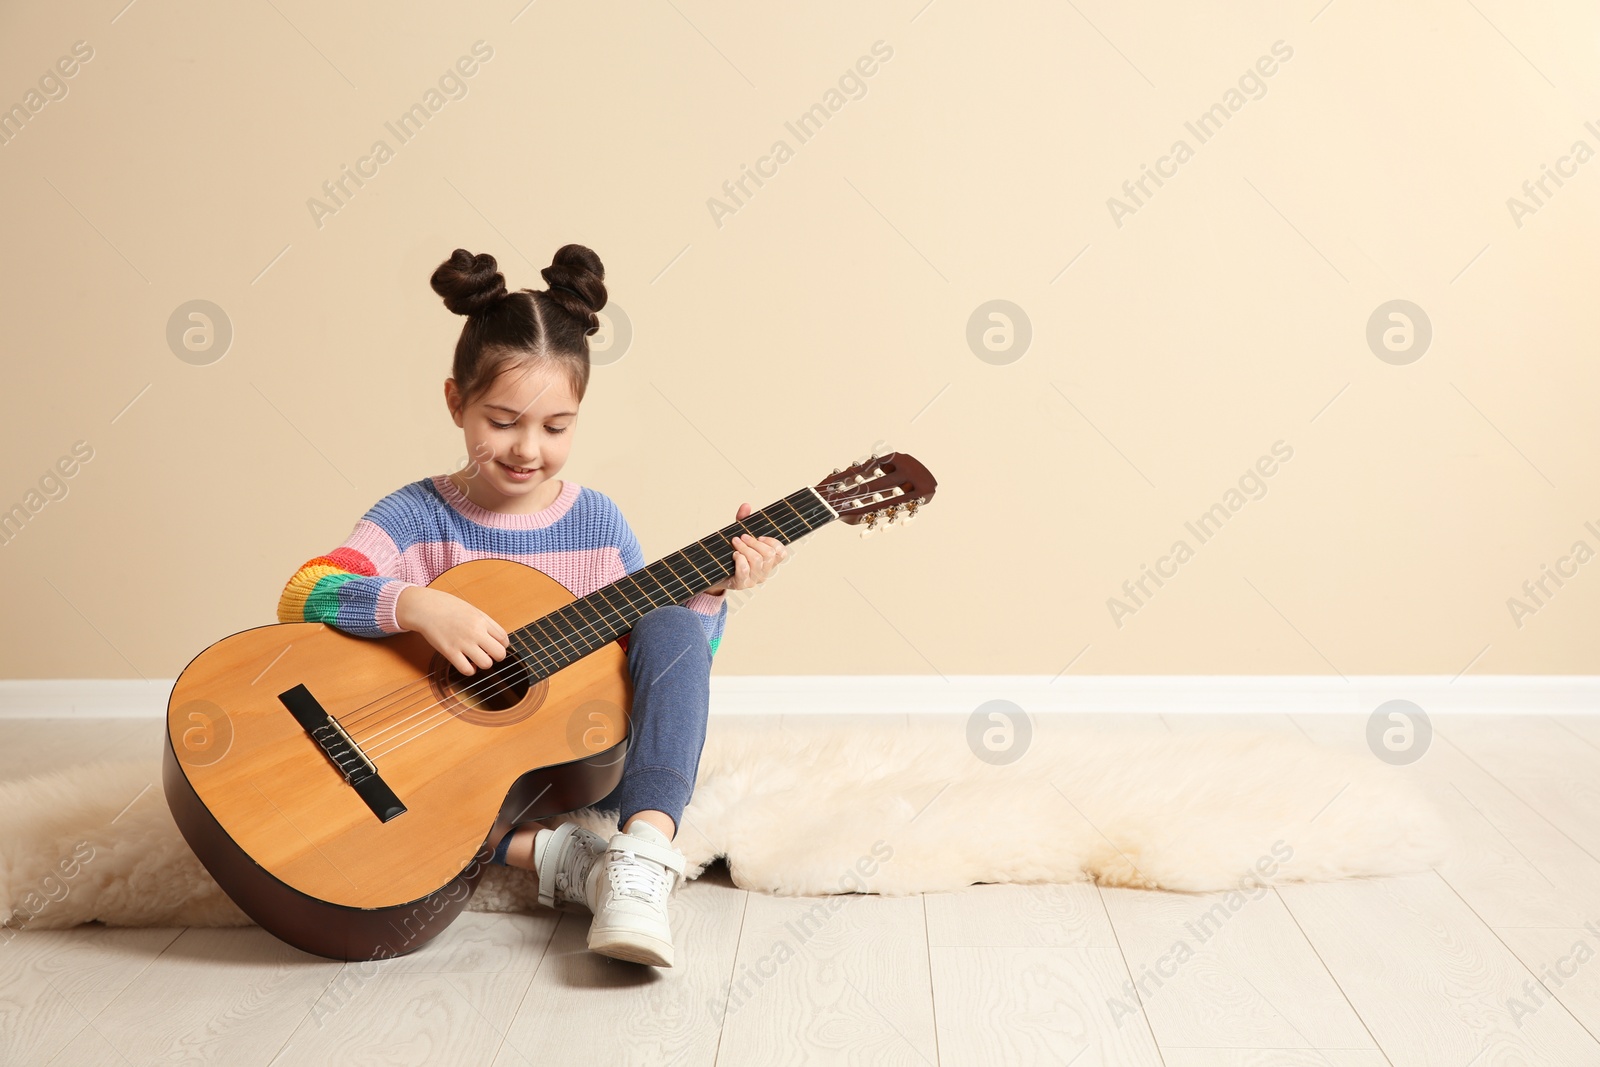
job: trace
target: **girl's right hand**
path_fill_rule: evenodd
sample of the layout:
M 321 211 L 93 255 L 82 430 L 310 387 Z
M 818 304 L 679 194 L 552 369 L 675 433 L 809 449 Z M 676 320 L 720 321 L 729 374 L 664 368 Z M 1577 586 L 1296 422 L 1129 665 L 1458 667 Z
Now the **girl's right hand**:
M 492 617 L 467 601 L 447 592 L 422 586 L 407 586 L 396 600 L 396 620 L 403 629 L 417 631 L 463 675 L 472 676 L 479 667 L 488 668 L 505 657 L 509 644 L 509 635 Z

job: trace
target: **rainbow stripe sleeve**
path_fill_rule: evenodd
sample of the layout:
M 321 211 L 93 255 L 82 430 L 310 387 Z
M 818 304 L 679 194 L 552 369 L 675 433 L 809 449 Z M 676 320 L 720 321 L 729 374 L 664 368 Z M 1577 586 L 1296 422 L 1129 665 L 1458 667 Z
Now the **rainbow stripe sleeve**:
M 321 622 L 358 636 L 378 638 L 402 631 L 394 615 L 399 593 L 410 583 L 380 574 L 370 558 L 357 549 L 344 545 L 301 565 L 281 592 L 276 615 L 280 622 Z

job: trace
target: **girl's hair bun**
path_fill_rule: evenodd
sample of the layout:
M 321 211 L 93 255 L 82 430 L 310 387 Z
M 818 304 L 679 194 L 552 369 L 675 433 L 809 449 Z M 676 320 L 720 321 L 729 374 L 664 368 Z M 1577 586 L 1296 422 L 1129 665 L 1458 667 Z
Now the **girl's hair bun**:
M 599 329 L 598 316 L 594 313 L 605 307 L 608 297 L 604 281 L 604 268 L 598 256 L 589 248 L 576 244 L 567 244 L 557 251 L 550 266 L 543 269 L 540 274 L 550 288 L 543 294 L 580 322 L 585 336 Z
M 431 285 L 451 312 L 461 315 L 477 314 L 496 304 L 507 295 L 504 276 L 498 271 L 495 258 L 487 253 L 475 255 L 459 247 L 432 274 Z

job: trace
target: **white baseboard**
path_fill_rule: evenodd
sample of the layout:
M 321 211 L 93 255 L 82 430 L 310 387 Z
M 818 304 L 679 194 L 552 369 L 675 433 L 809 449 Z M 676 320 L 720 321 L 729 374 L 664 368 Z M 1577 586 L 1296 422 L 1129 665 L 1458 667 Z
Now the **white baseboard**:
M 1325 713 L 1368 714 L 1391 698 L 1412 700 L 1430 715 L 1456 713 L 1536 714 L 1600 712 L 1600 676 L 1579 675 L 1423 676 L 1056 676 L 781 676 L 712 676 L 712 714 L 968 714 L 988 700 L 1010 700 L 1031 714 L 1068 713 L 1184 714 L 1197 713 Z M 65 717 L 94 718 L 162 716 L 174 680 L 41 679 L 0 681 L 0 718 Z

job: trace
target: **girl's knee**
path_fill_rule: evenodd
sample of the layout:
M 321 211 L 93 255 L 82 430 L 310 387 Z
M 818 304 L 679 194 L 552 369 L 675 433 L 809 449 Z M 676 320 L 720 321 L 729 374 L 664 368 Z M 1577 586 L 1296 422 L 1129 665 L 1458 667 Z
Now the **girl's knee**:
M 687 630 L 692 628 L 703 636 L 705 632 L 698 618 L 698 613 L 683 605 L 667 605 L 647 611 L 633 626 L 634 631 L 666 631 Z
M 710 655 L 707 637 L 699 614 L 684 605 L 669 605 L 649 610 L 634 624 L 628 647 L 630 661 L 640 656 L 658 657 L 677 663 L 686 652 L 698 648 L 705 653 L 703 666 L 709 667 Z

